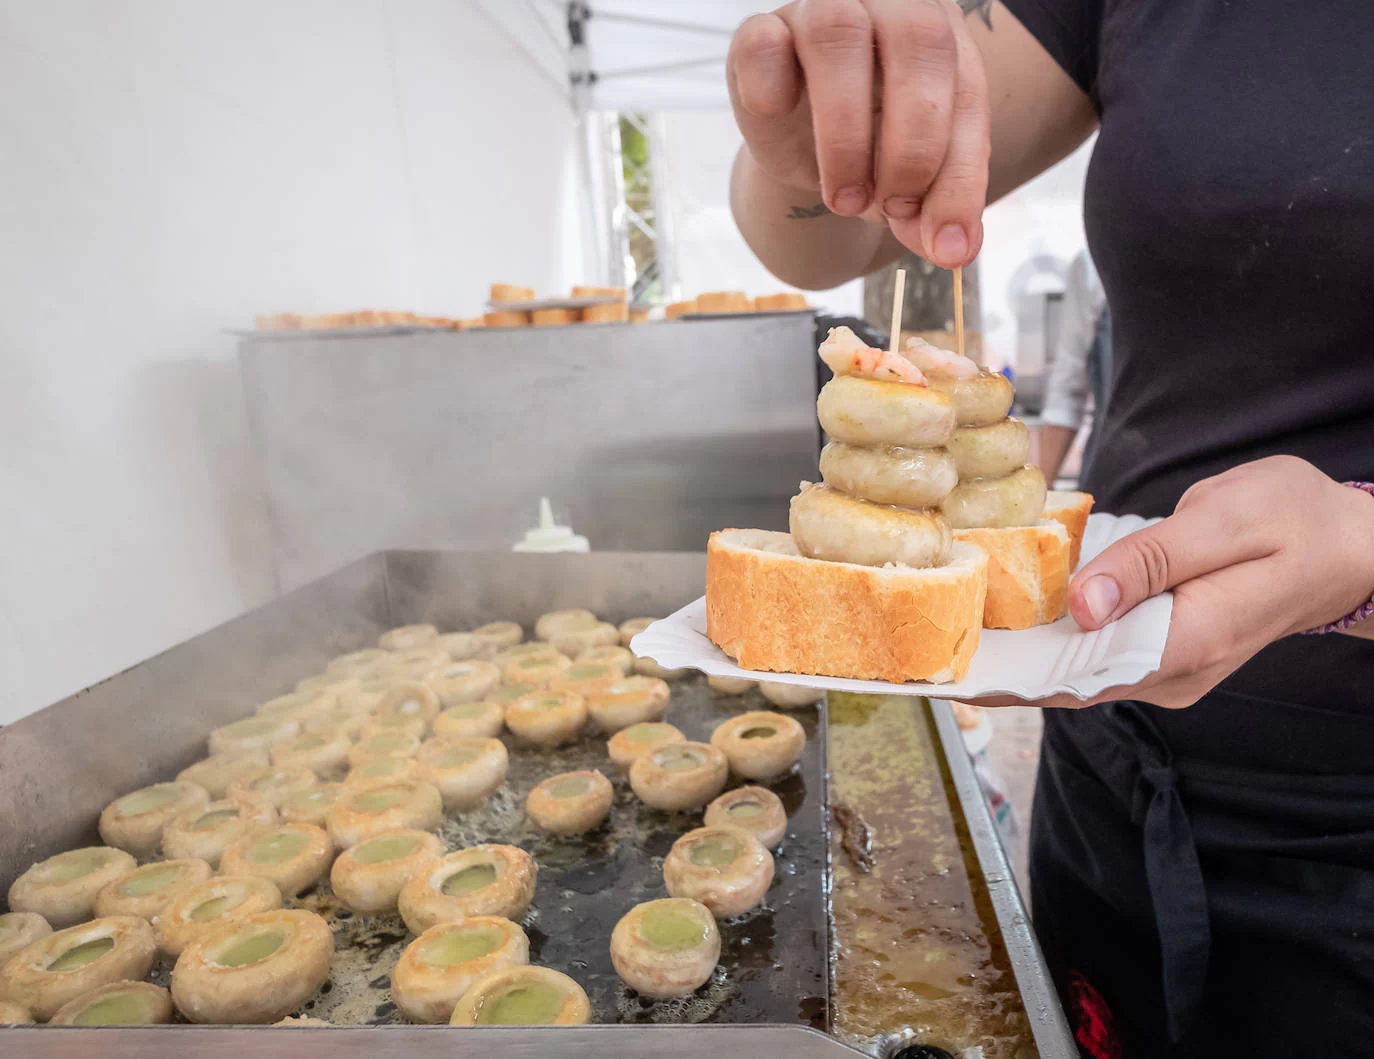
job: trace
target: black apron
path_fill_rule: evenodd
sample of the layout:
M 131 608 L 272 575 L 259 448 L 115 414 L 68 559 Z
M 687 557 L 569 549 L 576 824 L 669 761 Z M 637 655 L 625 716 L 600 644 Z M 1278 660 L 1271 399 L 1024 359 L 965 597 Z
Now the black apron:
M 1287 1056 L 1374 1056 L 1374 714 L 1361 718 L 1218 690 L 1187 712 L 1118 702 L 1088 710 L 1047 711 L 1032 830 L 1032 913 L 1049 962 L 1085 1053 L 1096 1057 Z M 1257 768 L 1238 739 L 1233 748 L 1219 747 L 1204 733 L 1227 721 L 1291 734 L 1292 752 L 1284 767 Z
M 1285 452 L 1308 460 L 1337 480 L 1374 479 L 1374 69 L 1369 54 L 1374 8 L 1368 1 L 1005 0 L 1008 8 L 1089 95 L 1102 121 L 1086 180 L 1084 224 L 1113 319 L 1111 385 L 1085 484 L 1108 512 L 1167 516 L 1192 482 L 1259 457 Z M 1128 1056 L 1374 1056 L 1374 643 L 1338 636 L 1298 637 L 1270 646 L 1199 704 L 1178 712 L 1131 704 L 1048 714 L 1032 835 L 1033 915 L 1067 1003 L 1092 1054 L 1112 1055 L 1107 1014 Z

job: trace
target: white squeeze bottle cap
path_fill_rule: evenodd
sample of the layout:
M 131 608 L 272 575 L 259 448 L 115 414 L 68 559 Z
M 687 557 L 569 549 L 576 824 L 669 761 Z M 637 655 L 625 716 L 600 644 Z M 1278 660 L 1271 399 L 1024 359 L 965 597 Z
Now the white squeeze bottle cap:
M 559 525 L 554 522 L 551 506 L 547 497 L 540 497 L 540 521 L 538 527 L 526 532 L 524 539 L 513 545 L 513 550 L 519 552 L 589 552 L 589 542 L 586 537 L 574 534 L 570 526 Z

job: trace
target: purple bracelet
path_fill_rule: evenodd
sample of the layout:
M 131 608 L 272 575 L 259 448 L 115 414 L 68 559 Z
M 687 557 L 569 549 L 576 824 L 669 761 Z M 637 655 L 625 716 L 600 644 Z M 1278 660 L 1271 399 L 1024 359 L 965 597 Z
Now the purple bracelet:
M 1312 629 L 1305 630 L 1303 634 L 1312 635 L 1346 631 L 1374 615 L 1374 596 L 1371 599 L 1347 615 L 1334 621 Z M 1342 484 L 1374 495 L 1374 483 L 1362 481 L 1349 481 Z

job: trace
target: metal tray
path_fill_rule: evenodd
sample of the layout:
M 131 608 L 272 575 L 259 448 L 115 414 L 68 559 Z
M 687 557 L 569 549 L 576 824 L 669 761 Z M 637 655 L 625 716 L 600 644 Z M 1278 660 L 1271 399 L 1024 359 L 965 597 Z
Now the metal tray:
M 97 839 L 94 824 L 100 809 L 119 794 L 169 775 L 203 755 L 206 731 L 241 716 L 247 705 L 280 693 L 339 653 L 370 643 L 387 627 L 423 620 L 458 629 L 503 616 L 530 626 L 543 611 L 583 605 L 611 620 L 668 612 L 697 596 L 704 578 L 704 556 L 698 553 L 600 553 L 544 556 L 503 553 L 387 552 L 370 556 L 0 731 L 0 894 L 33 861 Z M 753 980 L 786 972 L 795 952 L 811 952 L 812 940 L 783 937 L 790 930 L 823 932 L 803 885 L 788 905 L 787 877 L 806 883 L 816 868 L 809 846 L 788 840 L 783 847 L 771 916 L 726 926 L 727 946 L 740 954 L 735 965 L 740 1003 L 727 996 L 715 1011 L 720 1021 L 745 1019 L 752 1009 L 771 1024 L 678 1026 L 608 1025 L 568 1028 L 482 1028 L 455 1034 L 439 1028 L 404 1026 L 276 1033 L 267 1028 L 161 1027 L 118 1031 L 47 1027 L 4 1030 L 6 1056 L 89 1055 L 97 1032 L 102 1056 L 171 1056 L 192 1047 L 197 1055 L 307 1055 L 326 1045 L 340 1056 L 374 1054 L 383 1040 L 387 1052 L 418 1056 L 536 1055 L 671 1056 L 708 1053 L 813 1056 L 858 1054 L 851 1048 L 802 1024 L 823 1020 L 812 997 L 825 998 L 824 977 L 813 986 L 814 965 L 808 963 L 797 992 L 785 998 Z M 958 796 L 1035 1030 L 1036 1047 L 1045 1059 L 1073 1056 L 1074 1050 L 956 729 L 935 709 Z M 599 1018 L 654 1019 L 654 1010 L 621 1012 L 616 987 L 593 966 L 601 951 L 571 956 L 541 921 L 548 904 L 541 886 L 534 939 L 541 959 L 586 958 Z M 820 756 L 803 767 L 792 818 L 795 831 L 805 822 L 824 838 Z M 684 698 L 675 708 L 691 735 L 704 734 L 715 710 L 743 708 L 737 701 Z M 666 844 L 672 826 L 648 829 Z M 810 740 L 811 754 L 820 755 L 823 740 Z M 765 919 L 774 935 L 763 938 Z

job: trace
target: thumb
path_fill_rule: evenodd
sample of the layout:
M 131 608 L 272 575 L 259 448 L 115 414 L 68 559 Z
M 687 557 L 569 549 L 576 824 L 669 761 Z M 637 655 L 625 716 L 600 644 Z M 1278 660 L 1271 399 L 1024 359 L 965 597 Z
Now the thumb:
M 1234 520 L 1228 520 L 1228 532 L 1222 532 L 1216 513 L 1206 504 L 1197 504 L 1116 541 L 1083 567 L 1072 579 L 1069 590 L 1069 609 L 1077 624 L 1085 630 L 1094 630 L 1116 620 L 1147 599 L 1208 573 L 1265 555 L 1270 550 L 1243 526 L 1235 533 Z

